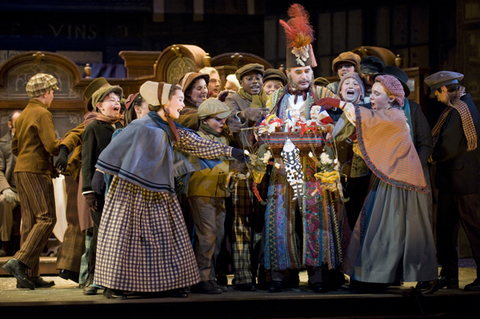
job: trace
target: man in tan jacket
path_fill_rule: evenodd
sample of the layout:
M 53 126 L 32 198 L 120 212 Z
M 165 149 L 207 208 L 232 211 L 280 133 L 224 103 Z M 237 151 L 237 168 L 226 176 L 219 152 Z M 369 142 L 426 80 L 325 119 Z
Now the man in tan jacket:
M 52 163 L 52 156 L 58 155 L 61 142 L 55 138 L 53 119 L 52 115 L 48 110 L 54 98 L 54 91 L 59 89 L 55 77 L 49 74 L 39 73 L 30 78 L 26 86 L 26 93 L 32 97 L 16 122 L 16 131 L 12 141 L 12 153 L 17 156 L 16 166 L 14 172 L 18 195 L 22 204 L 21 246 L 19 251 L 1 267 L 8 273 L 17 278 L 17 287 L 33 289 L 54 286 L 54 281 L 46 282 L 39 275 L 39 257 L 53 231 L 56 221 L 56 217 L 52 178 L 56 171 Z M 72 150 L 76 141 L 67 140 L 62 143 Z

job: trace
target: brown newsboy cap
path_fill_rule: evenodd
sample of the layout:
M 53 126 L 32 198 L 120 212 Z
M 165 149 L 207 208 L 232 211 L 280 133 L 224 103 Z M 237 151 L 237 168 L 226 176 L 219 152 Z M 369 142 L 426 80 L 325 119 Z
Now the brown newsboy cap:
M 333 60 L 332 64 L 332 68 L 333 72 L 337 72 L 337 68 L 338 64 L 346 62 L 351 64 L 354 65 L 356 71 L 358 71 L 360 67 L 360 63 L 361 59 L 359 55 L 350 51 L 349 51 L 341 53 L 338 57 L 337 57 Z
M 57 85 L 57 81 L 55 77 L 49 74 L 42 73 L 38 73 L 29 79 L 26 86 L 26 93 L 31 97 L 38 97 L 42 95 L 52 89 L 59 90 Z
M 424 79 L 425 83 L 430 87 L 431 91 L 429 97 L 434 99 L 435 95 L 435 91 L 443 86 L 451 84 L 457 84 L 463 79 L 464 75 L 460 73 L 451 71 L 441 71 L 428 76 Z
M 270 68 L 270 69 L 265 70 L 263 77 L 263 83 L 265 83 L 269 80 L 275 80 L 279 81 L 285 86 L 287 83 L 287 78 L 283 70 L 277 69 Z
M 115 86 L 110 85 L 102 87 L 93 93 L 92 98 L 92 104 L 95 110 L 97 110 L 97 104 L 98 102 L 102 102 L 105 98 L 107 96 L 112 92 L 116 93 L 121 98 L 123 94 L 123 89 L 119 86 Z
M 240 81 L 245 74 L 252 71 L 256 71 L 262 75 L 263 78 L 264 74 L 264 66 L 260 64 L 256 63 L 251 63 L 243 66 L 236 71 L 235 74 L 238 80 Z

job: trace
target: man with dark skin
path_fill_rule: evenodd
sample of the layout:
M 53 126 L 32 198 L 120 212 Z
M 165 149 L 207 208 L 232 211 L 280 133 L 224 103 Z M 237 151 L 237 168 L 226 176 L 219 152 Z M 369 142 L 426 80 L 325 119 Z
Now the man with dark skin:
M 252 182 L 252 176 L 245 179 L 240 179 L 232 198 L 232 204 L 234 212 L 232 248 L 234 275 L 234 289 L 245 291 L 256 291 L 254 275 L 252 273 L 252 247 L 259 243 L 260 236 L 253 231 L 260 229 L 252 223 L 254 211 L 258 211 L 260 204 L 254 195 L 251 188 Z M 263 89 L 263 79 L 264 69 L 263 65 L 252 63 L 244 66 L 236 71 L 236 75 L 241 87 L 237 93 L 231 93 L 226 97 L 225 103 L 233 113 L 227 123 L 228 127 L 240 148 L 247 149 L 251 143 L 250 138 L 251 130 L 240 131 L 241 128 L 253 127 L 269 111 L 265 107 L 266 93 Z M 247 174 L 248 170 L 245 164 L 238 162 L 237 169 L 239 173 Z

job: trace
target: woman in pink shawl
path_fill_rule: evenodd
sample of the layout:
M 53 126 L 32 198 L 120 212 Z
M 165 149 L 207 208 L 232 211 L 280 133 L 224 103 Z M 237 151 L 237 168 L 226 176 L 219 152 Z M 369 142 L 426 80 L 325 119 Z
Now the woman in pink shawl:
M 410 131 L 403 111 L 404 93 L 401 83 L 394 77 L 387 75 L 376 76 L 371 96 L 372 110 L 338 100 L 326 98 L 319 101 L 321 105 L 328 105 L 343 109 L 345 121 L 348 125 L 355 125 L 360 153 L 373 174 L 370 184 L 370 189 L 354 229 L 343 267 L 345 272 L 351 276 L 350 288 L 356 292 L 384 292 L 389 284 L 397 280 L 420 283 L 416 286 L 424 293 L 433 293 L 436 289 L 437 268 L 434 241 L 428 215 L 427 198 L 428 188 L 424 176 L 421 164 L 411 138 Z

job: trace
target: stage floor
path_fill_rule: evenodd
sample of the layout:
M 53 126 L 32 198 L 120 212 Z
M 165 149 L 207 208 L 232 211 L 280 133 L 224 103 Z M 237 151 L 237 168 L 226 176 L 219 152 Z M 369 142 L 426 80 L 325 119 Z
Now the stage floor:
M 412 287 L 416 284 L 407 282 L 398 287 L 390 287 L 385 294 L 353 294 L 347 289 L 320 294 L 314 293 L 307 288 L 307 272 L 301 272 L 300 288 L 287 290 L 280 293 L 272 293 L 262 290 L 251 292 L 236 291 L 230 285 L 228 292 L 217 295 L 189 294 L 189 298 L 129 298 L 125 300 L 110 300 L 105 298 L 99 289 L 99 294 L 92 296 L 83 295 L 77 284 L 63 279 L 57 276 L 44 276 L 44 280 L 54 280 L 56 285 L 50 288 L 33 290 L 16 288 L 16 280 L 12 277 L 4 276 L 0 277 L 0 314 L 3 319 L 8 313 L 17 318 L 41 314 L 41 318 L 83 318 L 92 315 L 127 318 L 134 316 L 141 318 L 317 318 L 420 318 L 433 316 L 437 318 L 479 318 L 480 292 L 464 292 L 463 287 L 474 280 L 476 276 L 475 265 L 471 259 L 465 259 L 461 261 L 459 290 L 450 290 L 444 289 L 433 294 L 425 296 L 412 293 Z

